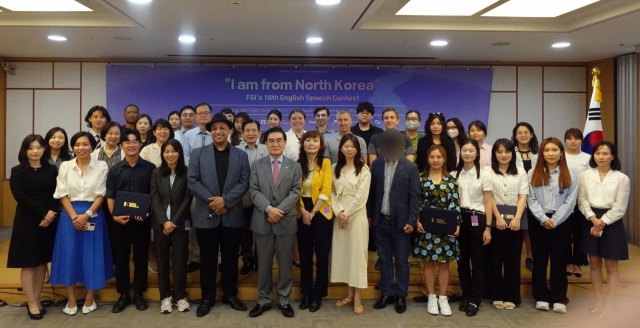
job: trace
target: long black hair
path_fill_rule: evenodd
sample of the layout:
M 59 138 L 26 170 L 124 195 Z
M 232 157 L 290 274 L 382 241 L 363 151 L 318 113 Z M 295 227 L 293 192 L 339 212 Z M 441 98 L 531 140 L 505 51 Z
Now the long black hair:
M 302 170 L 302 181 L 306 180 L 310 172 L 309 169 L 308 160 L 306 152 L 304 149 L 304 141 L 309 138 L 318 138 L 320 141 L 320 148 L 316 156 L 316 169 L 321 169 L 324 158 L 324 152 L 326 147 L 324 139 L 322 134 L 316 130 L 311 130 L 304 133 L 300 139 L 300 152 L 298 160 Z
M 35 141 L 39 143 L 42 148 L 43 146 L 43 155 L 40 159 L 40 163 L 42 167 L 50 165 L 47 158 L 45 158 L 44 154 L 44 150 L 46 150 L 46 144 L 44 140 L 41 135 L 37 134 L 31 134 L 26 136 L 23 140 L 18 154 L 19 166 L 23 168 L 27 168 L 31 166 L 30 165 L 27 154 L 27 151 L 30 147 L 31 143 Z
M 171 170 L 168 165 L 163 155 L 166 148 L 169 145 L 173 147 L 173 149 L 179 153 L 178 157 L 178 161 L 175 170 L 176 175 L 181 176 L 186 173 L 187 169 L 184 158 L 184 151 L 180 142 L 174 139 L 168 139 L 161 147 L 161 164 L 159 168 L 161 175 L 165 177 L 171 174 Z
M 359 141 L 356 135 L 349 133 L 343 136 L 339 144 L 338 151 L 338 159 L 335 168 L 334 173 L 337 180 L 340 176 L 341 169 L 346 165 L 346 156 L 342 153 L 341 149 L 347 141 L 351 141 L 357 151 L 356 154 L 356 159 L 354 159 L 354 164 L 356 176 L 360 173 L 365 164 L 363 160 L 358 160 L 359 156 L 361 159 L 361 150 Z
M 454 123 L 455 126 L 458 131 L 458 136 L 455 138 L 451 138 L 459 144 L 461 144 L 464 140 L 468 138 L 468 137 L 463 124 L 462 123 L 459 119 L 454 117 L 455 118 L 451 118 L 446 121 L 443 127 L 443 131 L 448 130 L 446 126 L 446 124 L 450 122 Z
M 462 170 L 463 170 L 464 166 L 464 162 L 462 159 L 462 147 L 468 144 L 472 144 L 475 147 L 476 151 L 476 156 L 474 160 L 474 165 L 476 169 L 478 180 L 480 177 L 480 148 L 478 143 L 476 140 L 469 138 L 470 139 L 466 139 L 459 145 L 460 149 L 459 156 L 460 160 L 457 166 L 456 171 L 457 172 L 456 176 L 459 177 Z
M 517 175 L 518 173 L 516 162 L 515 147 L 512 142 L 505 138 L 501 138 L 496 140 L 492 147 L 491 163 L 491 167 L 494 172 L 499 175 L 503 175 L 499 168 L 500 163 L 499 162 L 496 154 L 500 147 L 501 146 L 505 148 L 505 150 L 512 153 L 512 158 L 507 169 L 506 173 L 509 175 Z
M 432 143 L 433 143 L 433 135 L 430 129 L 430 126 L 433 121 L 437 118 L 440 122 L 442 126 L 442 130 L 440 134 L 441 139 L 445 138 L 452 139 L 447 135 L 446 130 L 446 123 L 444 115 L 442 113 L 436 112 L 438 113 L 430 113 L 428 116 L 427 120 L 425 122 L 425 138 Z M 440 144 L 444 144 L 443 140 Z
M 232 146 L 236 146 L 240 144 L 240 133 L 241 131 L 236 130 L 235 124 L 236 120 L 241 119 L 243 120 L 243 123 L 251 119 L 247 112 L 240 112 L 235 115 L 233 122 L 234 124 L 230 138 L 230 141 Z
M 51 148 L 48 143 L 55 133 L 60 132 L 64 135 L 64 142 L 58 156 L 64 161 L 67 161 L 72 159 L 71 151 L 69 145 L 69 140 L 66 132 L 63 128 L 59 127 L 54 127 L 49 130 L 46 134 L 44 139 L 45 143 L 45 151 L 43 157 L 45 157 L 47 160 L 51 158 Z
M 530 151 L 534 154 L 538 154 L 539 150 L 539 142 L 532 126 L 532 125 L 526 122 L 519 122 L 521 123 L 517 123 L 515 127 L 513 128 L 511 142 L 514 146 L 515 147 L 518 143 L 516 136 L 517 130 L 518 128 L 523 126 L 527 128 L 531 134 L 532 135 L 531 139 L 529 143 Z

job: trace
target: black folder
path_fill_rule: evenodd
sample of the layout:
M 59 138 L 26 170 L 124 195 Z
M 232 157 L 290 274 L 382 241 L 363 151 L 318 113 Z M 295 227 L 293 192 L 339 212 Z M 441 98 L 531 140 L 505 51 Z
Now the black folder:
M 146 219 L 150 204 L 151 197 L 147 194 L 136 193 L 123 191 L 117 191 L 113 212 L 113 216 L 120 216 L 127 215 L 132 219 L 136 216 L 143 217 L 141 218 Z
M 447 235 L 453 235 L 457 229 L 457 220 L 460 212 L 454 210 L 450 210 L 428 207 L 424 207 L 421 212 L 420 221 L 424 229 L 427 233 Z
M 508 226 L 515 217 L 517 210 L 517 206 L 501 205 L 496 205 L 497 208 L 502 217 L 506 222 Z M 520 230 L 527 230 L 528 228 L 527 212 L 526 208 L 523 212 L 520 222 Z M 495 218 L 492 222 L 492 227 L 496 227 L 496 221 Z

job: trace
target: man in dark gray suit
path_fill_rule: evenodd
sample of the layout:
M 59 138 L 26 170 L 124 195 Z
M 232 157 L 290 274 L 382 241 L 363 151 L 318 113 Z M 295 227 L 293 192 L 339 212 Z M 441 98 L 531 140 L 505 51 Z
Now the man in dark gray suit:
M 296 162 L 283 156 L 288 137 L 280 127 L 274 127 L 265 132 L 266 145 L 269 151 L 269 156 L 255 160 L 252 165 L 250 183 L 250 191 L 254 206 L 251 224 L 251 229 L 255 234 L 259 265 L 258 270 L 258 303 L 250 312 L 250 317 L 257 317 L 271 309 L 271 303 L 273 299 L 272 276 L 272 268 L 274 251 L 278 261 L 279 273 L 277 288 L 279 307 L 285 317 L 294 317 L 294 311 L 290 304 L 290 297 L 292 285 L 292 268 L 294 244 L 297 230 L 296 205 L 299 201 L 301 192 L 302 174 L 300 165 Z
M 381 278 L 380 285 L 382 296 L 374 305 L 374 309 L 381 309 L 395 302 L 396 312 L 401 313 L 406 312 L 406 298 L 408 293 L 409 275 L 409 267 L 408 258 L 411 252 L 410 239 L 418 218 L 420 205 L 420 188 L 418 168 L 415 164 L 403 156 L 405 140 L 403 135 L 395 129 L 390 129 L 379 135 L 381 158 L 374 160 L 371 169 L 371 183 L 369 196 L 367 204 L 367 210 L 376 240 L 376 245 L 379 257 Z M 394 283 L 394 263 L 395 265 L 395 286 Z
M 200 279 L 202 295 L 202 302 L 195 313 L 199 318 L 209 313 L 211 307 L 215 305 L 218 250 L 221 254 L 221 276 L 222 302 L 239 311 L 246 311 L 246 307 L 237 297 L 238 265 L 237 256 L 244 224 L 244 213 L 242 198 L 249 188 L 250 170 L 247 153 L 229 145 L 228 137 L 234 125 L 222 114 L 214 114 L 212 121 L 206 124 L 206 128 L 211 134 L 213 144 L 192 150 L 188 170 L 188 186 L 197 201 L 192 218 L 201 252 L 201 262 Z

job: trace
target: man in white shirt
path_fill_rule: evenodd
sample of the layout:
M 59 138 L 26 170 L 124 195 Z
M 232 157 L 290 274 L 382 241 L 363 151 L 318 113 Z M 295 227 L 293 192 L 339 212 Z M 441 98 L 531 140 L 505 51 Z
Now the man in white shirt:
M 331 159 L 332 164 L 337 163 L 338 155 L 340 151 L 339 146 L 341 140 L 344 135 L 351 133 L 350 128 L 351 130 L 352 118 L 351 113 L 347 110 L 340 110 L 337 114 L 338 132 L 330 135 L 325 135 L 325 144 L 326 146 L 325 157 Z M 366 162 L 367 158 L 367 153 L 366 144 L 363 138 L 356 136 L 359 142 L 362 159 Z

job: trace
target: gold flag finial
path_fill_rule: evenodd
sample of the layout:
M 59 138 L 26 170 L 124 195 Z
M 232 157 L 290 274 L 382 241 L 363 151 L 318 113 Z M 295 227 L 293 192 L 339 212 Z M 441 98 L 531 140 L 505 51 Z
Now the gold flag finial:
M 592 85 L 595 89 L 595 100 L 599 102 L 602 102 L 602 97 L 599 76 L 601 72 L 599 68 L 595 66 L 592 70 L 592 74 L 593 78 L 592 81 Z

